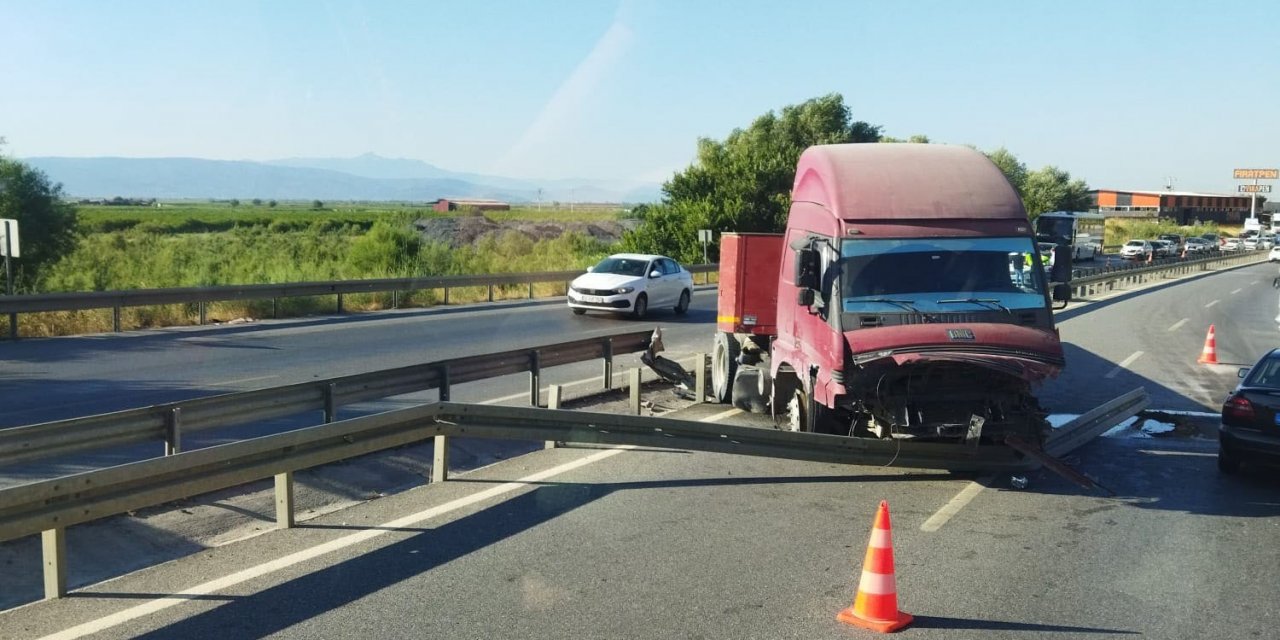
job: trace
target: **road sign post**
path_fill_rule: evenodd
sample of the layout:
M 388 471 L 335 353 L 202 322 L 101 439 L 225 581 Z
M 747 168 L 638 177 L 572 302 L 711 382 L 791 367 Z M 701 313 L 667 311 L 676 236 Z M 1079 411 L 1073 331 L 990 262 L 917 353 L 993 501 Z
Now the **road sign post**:
M 699 239 L 702 244 L 704 257 L 703 264 L 707 264 L 709 260 L 708 255 L 708 245 L 712 242 L 713 236 L 713 231 L 709 229 L 700 229 L 698 232 Z
M 18 238 L 18 225 L 16 220 L 10 219 L 0 219 L 0 234 L 3 238 L 0 247 L 3 251 L 6 286 L 5 292 L 8 297 L 14 295 L 11 258 L 19 257 L 20 246 Z M 9 339 L 16 339 L 18 335 L 17 318 L 17 313 L 9 313 Z
M 1258 180 L 1275 180 L 1280 179 L 1280 169 L 1271 168 L 1265 169 L 1246 169 L 1238 168 L 1233 171 L 1233 178 L 1239 180 L 1254 180 L 1252 185 L 1238 185 L 1238 192 L 1250 194 L 1251 201 L 1250 212 L 1250 220 L 1256 222 L 1256 207 L 1257 193 L 1270 193 L 1270 185 L 1259 185 Z

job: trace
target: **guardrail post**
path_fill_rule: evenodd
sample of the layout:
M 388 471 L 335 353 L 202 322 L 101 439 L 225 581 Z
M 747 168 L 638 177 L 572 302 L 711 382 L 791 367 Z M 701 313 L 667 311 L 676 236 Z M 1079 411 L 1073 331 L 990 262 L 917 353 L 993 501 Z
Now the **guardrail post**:
M 448 305 L 450 301 L 449 292 L 449 287 L 444 287 L 443 292 L 443 304 Z
M 392 290 L 392 309 L 398 309 L 399 303 L 399 294 L 398 290 Z
M 540 361 L 539 352 L 535 350 L 530 353 L 530 374 L 529 378 L 530 384 L 530 406 L 538 407 L 540 399 Z
M 275 319 L 279 318 L 278 311 L 278 298 L 272 298 L 272 318 Z
M 562 394 L 562 386 L 557 384 L 551 384 L 548 389 L 548 404 L 547 409 L 556 410 L 560 409 L 561 398 Z M 557 448 L 557 441 L 553 440 L 547 440 L 544 444 L 544 449 L 553 449 Z
M 697 353 L 694 358 L 695 362 L 695 403 L 704 403 L 706 396 L 706 380 L 707 358 L 705 353 Z
M 164 456 L 174 455 L 181 452 L 181 407 L 172 407 L 166 416 L 166 434 Z
M 337 420 L 336 391 L 336 383 L 329 383 L 323 388 L 324 416 L 324 423 L 328 424 Z
M 45 598 L 47 600 L 62 598 L 66 593 L 66 549 L 65 528 L 59 527 L 42 531 L 41 539 L 42 543 L 43 578 Z
M 276 523 L 276 529 L 286 529 L 291 528 L 295 525 L 294 506 L 294 494 L 293 471 L 288 471 L 274 475 Z
M 112 308 L 113 314 L 113 332 L 117 333 L 121 332 L 121 307 L 117 306 Z
M 534 285 L 531 281 L 528 285 L 528 299 L 532 300 L 534 297 Z
M 630 406 L 631 412 L 635 415 L 641 415 L 641 369 L 637 368 L 633 368 L 630 372 L 629 379 Z
M 449 455 L 448 448 L 449 444 L 448 440 L 448 436 L 440 435 L 434 436 L 433 449 L 432 483 L 441 483 L 447 481 Z
M 339 293 L 336 297 L 336 313 L 341 314 L 344 312 L 343 298 L 343 294 Z
M 603 389 L 608 390 L 612 389 L 613 368 L 613 349 L 612 338 L 605 338 L 603 346 L 603 356 L 602 360 L 603 378 Z
M 199 325 L 204 325 L 206 322 L 206 303 L 202 301 L 198 303 L 198 307 Z
M 9 340 L 17 340 L 18 336 L 18 313 L 9 313 Z
M 494 285 L 490 283 L 487 287 L 487 298 L 488 302 L 494 302 Z
M 442 402 L 446 402 L 450 400 L 450 383 L 449 368 L 446 364 L 440 367 L 438 389 L 438 400 Z

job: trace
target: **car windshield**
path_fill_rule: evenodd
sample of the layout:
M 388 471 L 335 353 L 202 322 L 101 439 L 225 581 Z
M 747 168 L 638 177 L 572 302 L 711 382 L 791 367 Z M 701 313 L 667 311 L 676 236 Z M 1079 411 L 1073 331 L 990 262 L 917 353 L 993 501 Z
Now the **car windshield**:
M 886 307 L 901 308 L 904 300 L 916 311 L 955 310 L 955 300 L 981 299 L 993 301 L 1008 308 L 1037 308 L 1045 305 L 1045 274 L 1043 268 L 1031 268 L 1038 261 L 1030 238 L 1005 238 L 933 238 L 845 240 L 841 246 L 840 268 L 842 309 L 847 312 L 884 311 Z
M 1125 246 L 1128 247 L 1143 247 L 1146 243 L 1142 241 L 1128 241 Z
M 609 257 L 596 264 L 592 271 L 594 273 L 614 274 L 632 276 L 644 276 L 646 268 L 650 261 L 646 259 L 627 258 L 615 257 Z

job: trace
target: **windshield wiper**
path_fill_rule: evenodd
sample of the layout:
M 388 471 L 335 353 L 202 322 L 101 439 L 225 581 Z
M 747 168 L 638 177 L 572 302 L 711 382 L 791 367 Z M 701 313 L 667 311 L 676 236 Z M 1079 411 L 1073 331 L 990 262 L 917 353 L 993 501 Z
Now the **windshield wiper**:
M 935 301 L 938 304 L 956 304 L 960 303 L 979 304 L 989 305 L 1008 314 L 1012 315 L 1012 311 L 997 300 L 993 299 L 968 298 L 962 299 L 947 299 Z
M 916 308 L 910 300 L 902 300 L 886 298 L 872 298 L 874 299 L 857 300 L 857 302 L 870 302 L 891 304 L 913 312 L 920 312 L 920 310 Z

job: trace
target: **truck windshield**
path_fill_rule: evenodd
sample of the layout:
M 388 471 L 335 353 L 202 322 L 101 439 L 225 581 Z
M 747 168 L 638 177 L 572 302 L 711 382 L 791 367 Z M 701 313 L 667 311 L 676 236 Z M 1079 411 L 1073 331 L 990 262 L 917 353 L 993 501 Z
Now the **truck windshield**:
M 923 312 L 957 309 L 957 301 L 974 299 L 974 307 L 990 306 L 987 301 L 1012 309 L 1044 307 L 1045 265 L 1037 256 L 1031 239 L 1024 237 L 1006 238 L 932 238 L 847 240 L 841 244 L 841 287 L 842 309 L 847 312 L 882 312 L 900 307 L 884 302 L 889 299 L 909 302 L 916 310 Z

